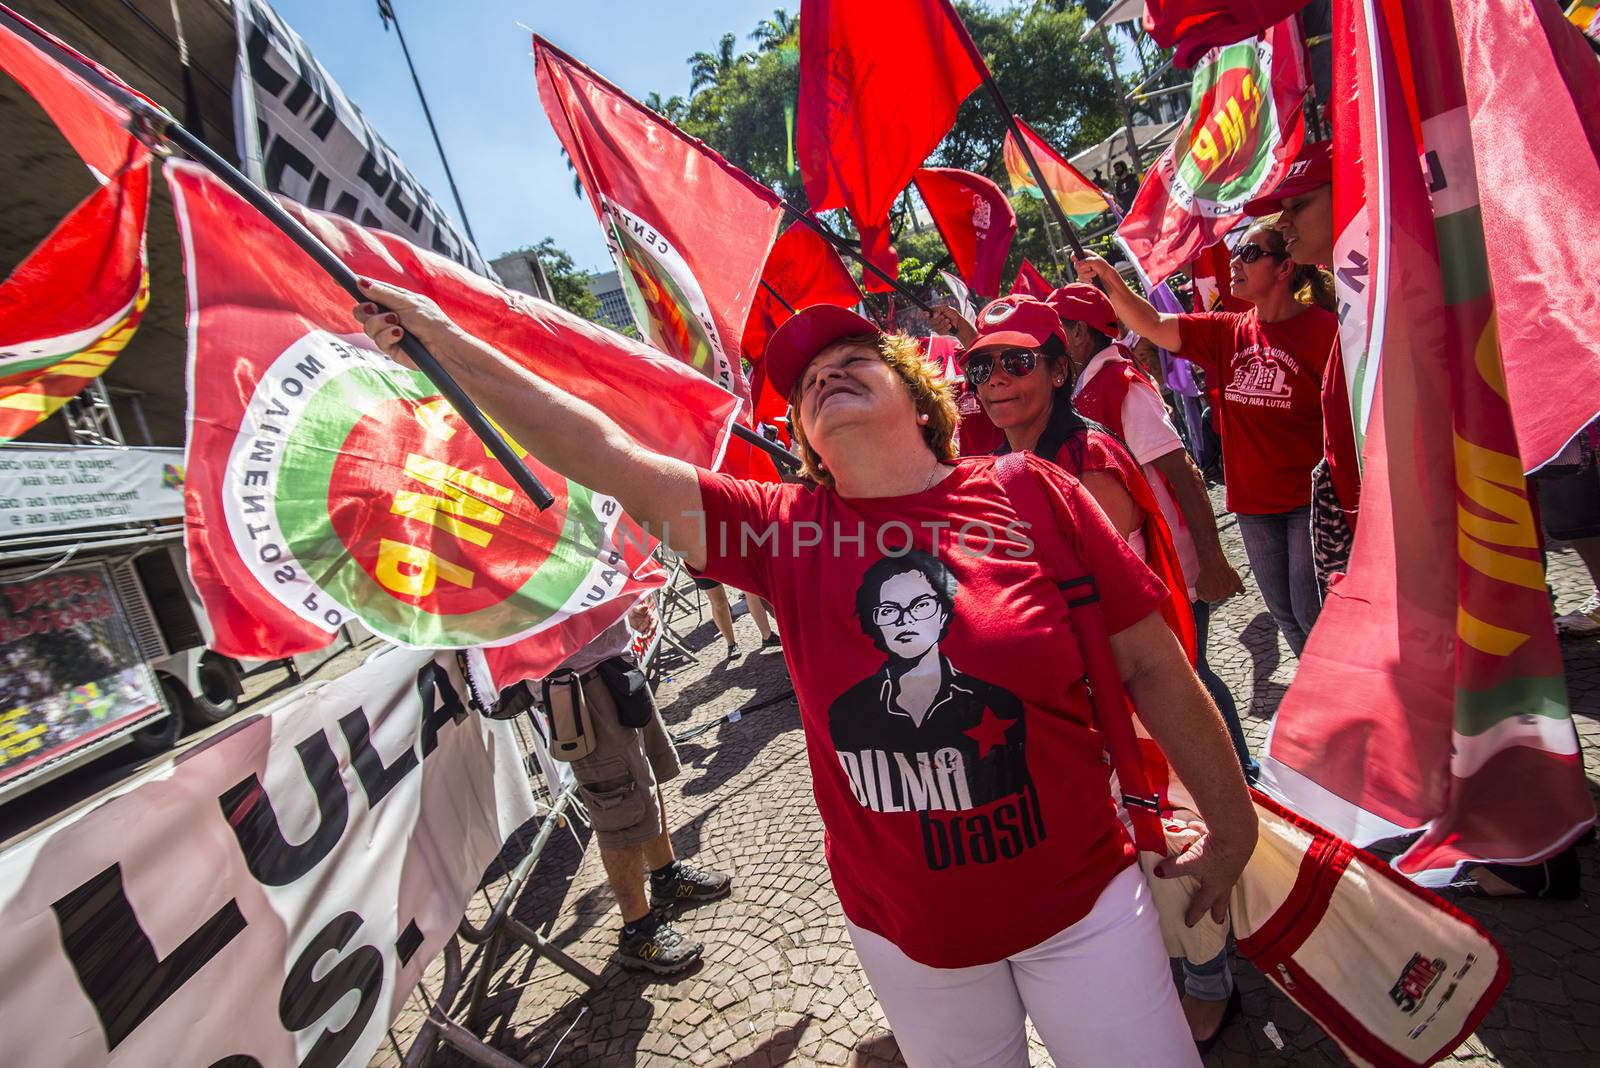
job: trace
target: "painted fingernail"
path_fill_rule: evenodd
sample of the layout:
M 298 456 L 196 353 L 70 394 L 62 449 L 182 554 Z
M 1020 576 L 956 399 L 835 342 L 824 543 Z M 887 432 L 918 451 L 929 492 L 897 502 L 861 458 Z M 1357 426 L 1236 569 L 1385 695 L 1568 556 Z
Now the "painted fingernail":
M 360 308 L 362 314 L 369 317 L 377 314 L 379 309 L 375 304 L 369 303 L 363 303 Z
M 394 328 L 389 332 L 397 339 L 403 336 L 404 331 L 398 328 Z
M 391 313 L 383 315 L 383 321 L 390 324 L 398 324 L 398 318 L 396 314 Z
M 364 289 L 370 288 L 373 284 L 371 280 L 363 277 L 357 277 L 357 283 L 358 287 Z

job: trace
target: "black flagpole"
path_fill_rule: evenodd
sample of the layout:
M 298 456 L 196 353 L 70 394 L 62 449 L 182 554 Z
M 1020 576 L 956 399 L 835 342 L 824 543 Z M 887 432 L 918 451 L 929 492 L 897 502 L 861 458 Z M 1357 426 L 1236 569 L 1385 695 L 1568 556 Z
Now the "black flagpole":
M 808 213 L 783 200 L 782 205 L 793 218 L 805 225 L 827 241 L 838 251 L 852 258 L 891 287 L 893 291 L 931 315 L 933 309 L 911 289 L 881 269 L 856 248 L 836 235 L 828 228 Z
M 163 138 L 177 146 L 255 208 L 303 250 L 320 267 L 358 304 L 372 300 L 358 285 L 356 275 L 313 234 L 264 191 L 163 110 L 132 94 L 70 53 L 57 48 L 51 39 L 37 35 L 29 24 L 14 19 L 0 7 L 0 20 L 12 31 L 24 36 L 130 112 L 141 135 Z M 400 347 L 434 385 L 539 509 L 548 509 L 555 500 L 477 406 L 413 334 L 405 332 Z

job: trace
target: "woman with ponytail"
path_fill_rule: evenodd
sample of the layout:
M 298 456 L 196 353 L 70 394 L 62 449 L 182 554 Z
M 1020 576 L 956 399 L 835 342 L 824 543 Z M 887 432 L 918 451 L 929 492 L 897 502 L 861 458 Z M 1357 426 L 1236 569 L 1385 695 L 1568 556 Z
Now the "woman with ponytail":
M 1332 281 L 1314 267 L 1294 263 L 1280 234 L 1268 221 L 1257 221 L 1234 247 L 1231 262 L 1231 293 L 1254 304 L 1244 313 L 1213 312 L 1185 315 L 1163 314 L 1129 289 L 1115 269 L 1099 256 L 1088 255 L 1078 261 L 1079 278 L 1100 283 L 1125 327 L 1201 365 L 1209 380 L 1222 384 L 1222 446 L 1227 478 L 1227 508 L 1238 516 L 1245 549 L 1265 603 L 1291 650 L 1298 658 L 1322 604 L 1313 558 L 1310 513 L 1312 468 L 1323 458 L 1322 389 L 1324 370 L 1337 333 L 1337 318 L 1332 312 Z

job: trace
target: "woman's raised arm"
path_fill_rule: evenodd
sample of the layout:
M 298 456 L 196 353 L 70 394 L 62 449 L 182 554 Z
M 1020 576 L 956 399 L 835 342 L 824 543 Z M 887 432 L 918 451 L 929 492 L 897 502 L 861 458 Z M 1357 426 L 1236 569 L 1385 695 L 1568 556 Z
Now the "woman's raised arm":
M 591 404 L 559 391 L 482 340 L 464 332 L 428 298 L 379 282 L 364 280 L 360 283 L 372 302 L 356 306 L 354 315 L 373 342 L 395 361 L 412 366 L 399 347 L 404 330 L 414 335 L 486 413 L 543 464 L 593 490 L 616 498 L 625 510 L 694 567 L 705 564 L 705 537 L 697 470 L 692 464 L 642 448 Z
M 1099 255 L 1088 253 L 1074 259 L 1080 282 L 1100 283 L 1118 317 L 1126 328 L 1150 340 L 1159 347 L 1175 353 L 1181 348 L 1181 337 L 1178 319 L 1175 315 L 1160 312 L 1144 298 L 1130 290 L 1116 269 Z

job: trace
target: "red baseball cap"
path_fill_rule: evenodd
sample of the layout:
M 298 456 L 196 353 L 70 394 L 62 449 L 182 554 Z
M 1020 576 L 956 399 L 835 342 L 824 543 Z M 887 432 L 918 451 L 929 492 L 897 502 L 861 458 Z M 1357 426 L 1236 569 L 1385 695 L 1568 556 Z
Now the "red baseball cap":
M 782 324 L 768 341 L 763 358 L 767 381 L 780 397 L 786 400 L 810 363 L 819 352 L 841 339 L 862 334 L 881 336 L 882 332 L 875 324 L 847 308 L 824 304 L 802 309 Z
M 1247 215 L 1258 217 L 1281 211 L 1283 198 L 1301 195 L 1332 182 L 1333 153 L 1331 140 L 1305 144 L 1283 178 L 1272 192 L 1247 203 L 1244 210 Z
M 1089 283 L 1077 282 L 1054 289 L 1047 299 L 1047 303 L 1057 314 L 1063 324 L 1070 322 L 1082 322 L 1108 336 L 1117 337 L 1121 332 L 1118 318 L 1107 296 L 1099 289 Z
M 1010 347 L 1040 348 L 1049 337 L 1055 337 L 1065 345 L 1060 319 L 1047 304 L 1031 296 L 1014 294 L 996 300 L 984 307 L 977 317 L 977 336 L 961 358 L 963 362 L 982 349 Z

